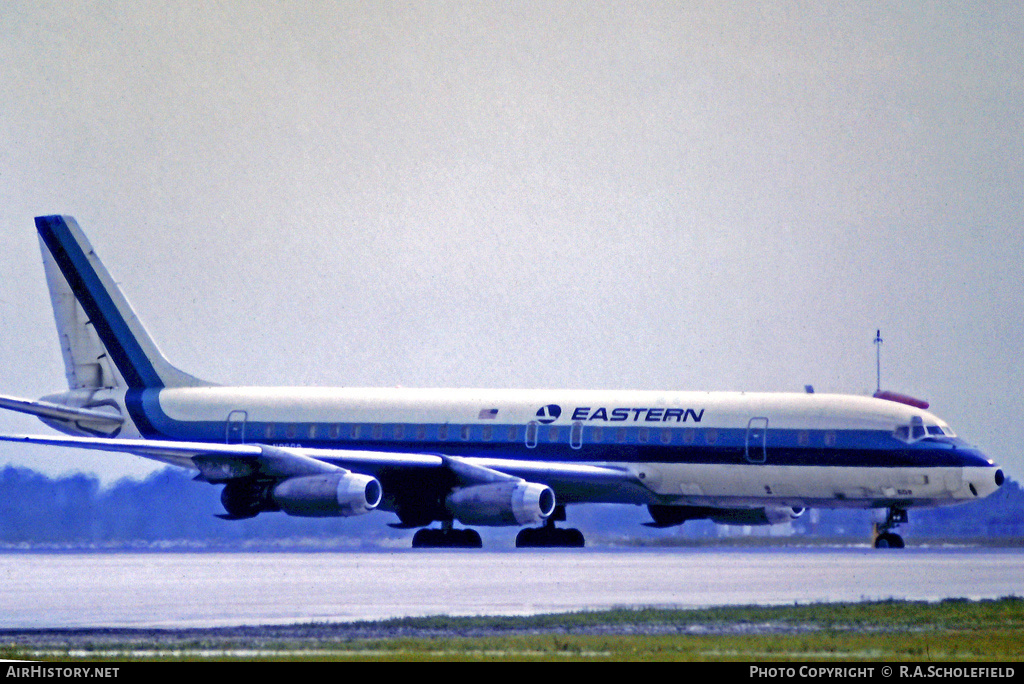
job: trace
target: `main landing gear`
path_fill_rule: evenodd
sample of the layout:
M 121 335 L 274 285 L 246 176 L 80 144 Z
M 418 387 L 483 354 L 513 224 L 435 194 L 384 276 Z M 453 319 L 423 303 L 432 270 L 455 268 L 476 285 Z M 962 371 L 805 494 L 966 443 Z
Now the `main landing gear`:
M 543 527 L 521 529 L 516 538 L 516 548 L 584 548 L 585 538 L 580 530 L 573 528 L 555 528 L 555 522 L 566 520 L 564 507 L 558 506 L 546 520 Z M 422 528 L 415 533 L 412 540 L 412 548 L 482 548 L 482 542 L 479 533 L 470 528 L 454 529 L 452 520 L 444 520 L 440 528 Z
M 424 528 L 417 531 L 414 535 L 412 542 L 412 548 L 482 548 L 482 541 L 479 533 L 472 529 L 453 529 L 453 521 L 443 521 L 441 529 Z
M 892 531 L 895 527 L 908 521 L 908 515 L 906 509 L 894 508 L 889 508 L 884 521 L 874 523 L 874 548 L 904 548 L 905 544 L 903 538 L 898 534 Z
M 544 526 L 539 528 L 524 528 L 517 534 L 516 543 L 516 548 L 583 548 L 585 544 L 585 538 L 580 530 L 573 528 L 556 528 L 554 522 L 566 520 L 564 507 L 559 506 L 545 521 Z

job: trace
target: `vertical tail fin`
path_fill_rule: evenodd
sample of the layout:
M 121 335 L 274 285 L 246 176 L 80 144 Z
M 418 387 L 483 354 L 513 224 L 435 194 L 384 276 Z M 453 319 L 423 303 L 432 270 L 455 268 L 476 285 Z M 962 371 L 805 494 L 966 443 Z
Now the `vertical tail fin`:
M 210 385 L 170 365 L 163 356 L 100 260 L 73 217 L 59 216 L 36 217 L 35 221 L 40 240 L 42 254 L 70 389 L 95 389 L 121 387 L 132 389 Z

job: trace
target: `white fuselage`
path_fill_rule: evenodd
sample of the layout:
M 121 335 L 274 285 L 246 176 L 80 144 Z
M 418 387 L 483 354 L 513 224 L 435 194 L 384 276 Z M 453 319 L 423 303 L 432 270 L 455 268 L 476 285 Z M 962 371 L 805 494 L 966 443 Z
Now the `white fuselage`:
M 637 474 L 658 503 L 707 506 L 870 507 L 936 505 L 978 499 L 997 489 L 993 463 L 955 437 L 946 424 L 928 411 L 880 399 L 843 395 L 701 392 L 427 389 L 190 387 L 104 394 L 98 392 L 91 405 L 113 398 L 130 418 L 120 436 L 168 440 L 255 443 L 286 447 L 444 454 L 486 459 L 480 463 L 512 461 L 611 465 Z M 560 491 L 562 502 L 575 500 L 573 491 Z M 630 493 L 622 500 L 640 504 Z

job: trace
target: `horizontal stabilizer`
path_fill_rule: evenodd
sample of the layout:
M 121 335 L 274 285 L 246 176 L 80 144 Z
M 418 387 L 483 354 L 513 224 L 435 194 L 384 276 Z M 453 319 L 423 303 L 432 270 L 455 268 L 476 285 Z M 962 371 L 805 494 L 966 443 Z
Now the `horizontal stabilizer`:
M 21 399 L 0 394 L 0 408 L 6 409 L 46 418 L 69 421 L 84 421 L 107 424 L 113 427 L 123 424 L 124 420 L 121 415 L 107 411 L 84 408 L 77 408 L 51 402 L 36 400 Z

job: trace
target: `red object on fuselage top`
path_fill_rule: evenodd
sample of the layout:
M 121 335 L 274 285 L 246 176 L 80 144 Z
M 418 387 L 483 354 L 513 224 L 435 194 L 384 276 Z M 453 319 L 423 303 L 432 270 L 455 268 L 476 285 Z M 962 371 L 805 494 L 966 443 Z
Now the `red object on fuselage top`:
M 924 410 L 929 408 L 929 402 L 895 392 L 879 390 L 874 393 L 873 397 L 904 404 Z

